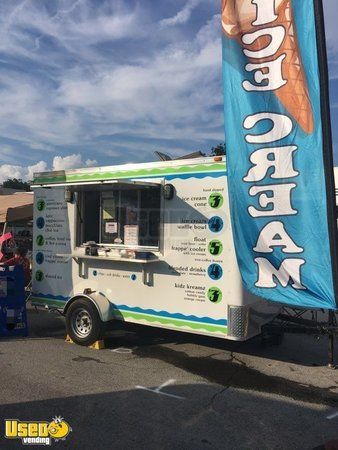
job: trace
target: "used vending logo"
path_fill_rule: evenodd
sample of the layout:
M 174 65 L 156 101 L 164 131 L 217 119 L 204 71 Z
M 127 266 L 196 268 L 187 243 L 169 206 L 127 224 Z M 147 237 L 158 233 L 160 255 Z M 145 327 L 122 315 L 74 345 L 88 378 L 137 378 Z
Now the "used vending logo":
M 51 422 L 43 421 L 21 421 L 13 419 L 9 419 L 5 421 L 5 439 L 20 439 L 23 445 L 51 445 L 54 439 L 55 442 L 62 440 L 63 442 L 72 430 L 69 424 L 61 417 L 55 417 Z

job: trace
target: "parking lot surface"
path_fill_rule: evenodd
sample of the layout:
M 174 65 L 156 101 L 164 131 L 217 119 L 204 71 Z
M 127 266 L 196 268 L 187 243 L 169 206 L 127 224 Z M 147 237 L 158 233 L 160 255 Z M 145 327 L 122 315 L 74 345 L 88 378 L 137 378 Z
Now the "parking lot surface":
M 29 310 L 30 336 L 24 339 L 0 340 L 1 387 L 0 392 L 0 448 L 23 448 L 20 440 L 8 440 L 4 438 L 4 419 L 51 421 L 54 416 L 62 416 L 73 429 L 65 441 L 53 442 L 54 448 L 109 449 L 216 449 L 313 449 L 338 438 L 338 372 L 327 368 L 326 339 L 317 340 L 312 337 L 294 335 L 286 336 L 280 346 L 262 346 L 259 337 L 242 344 L 188 334 L 122 324 L 110 331 L 105 349 L 99 351 L 65 343 L 64 319 L 56 313 Z

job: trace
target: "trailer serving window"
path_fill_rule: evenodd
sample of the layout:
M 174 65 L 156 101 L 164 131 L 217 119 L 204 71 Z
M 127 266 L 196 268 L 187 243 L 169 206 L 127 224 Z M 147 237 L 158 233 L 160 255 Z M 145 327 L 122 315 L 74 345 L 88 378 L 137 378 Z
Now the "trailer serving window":
M 91 186 L 78 192 L 78 246 L 90 241 L 105 246 L 130 247 L 137 247 L 159 249 L 161 214 L 161 185 L 149 184 L 139 185 L 120 183 L 108 186 Z

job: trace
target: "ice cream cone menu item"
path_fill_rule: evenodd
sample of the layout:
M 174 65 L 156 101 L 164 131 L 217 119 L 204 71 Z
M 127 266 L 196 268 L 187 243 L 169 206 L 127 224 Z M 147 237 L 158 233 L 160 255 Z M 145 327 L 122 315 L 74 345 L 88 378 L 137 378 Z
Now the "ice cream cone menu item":
M 268 35 L 259 37 L 252 45 L 245 46 L 242 40 L 243 36 L 249 33 L 266 28 L 279 26 L 283 26 L 285 30 L 285 37 L 281 46 L 272 58 L 248 58 L 249 62 L 261 63 L 275 60 L 281 56 L 285 55 L 282 65 L 282 71 L 283 79 L 288 82 L 278 89 L 274 91 L 276 96 L 285 108 L 303 130 L 305 132 L 309 134 L 313 132 L 314 126 L 313 113 L 307 83 L 296 32 L 296 26 L 293 14 L 291 0 L 275 0 L 275 20 L 270 23 L 262 25 L 255 25 L 257 18 L 257 5 L 250 0 L 223 0 L 222 5 L 222 28 L 225 35 L 230 38 L 235 39 L 240 43 L 242 47 L 257 52 L 267 47 L 271 39 Z

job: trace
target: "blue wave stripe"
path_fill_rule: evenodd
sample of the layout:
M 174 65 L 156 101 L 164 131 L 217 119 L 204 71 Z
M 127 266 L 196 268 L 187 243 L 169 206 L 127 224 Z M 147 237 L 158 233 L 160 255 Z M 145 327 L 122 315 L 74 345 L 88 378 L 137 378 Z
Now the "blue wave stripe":
M 148 314 L 153 316 L 185 320 L 189 321 L 223 326 L 227 325 L 227 319 L 213 319 L 209 317 L 200 317 L 193 315 L 186 315 L 179 313 L 170 313 L 166 311 L 156 311 L 152 309 L 145 309 L 138 307 L 132 307 L 125 305 L 119 305 L 113 304 L 114 309 L 121 311 L 132 312 L 144 314 Z M 56 296 L 51 294 L 33 293 L 31 297 L 37 297 L 43 299 L 55 300 L 67 302 L 71 297 Z
M 182 179 L 192 179 L 190 178 L 202 179 L 207 177 L 216 178 L 227 176 L 227 172 L 226 170 L 222 170 L 220 171 L 207 172 L 195 173 L 180 174 L 166 175 L 159 175 L 143 176 L 145 175 L 130 178 L 127 180 L 142 179 L 159 179 L 159 178 L 167 180 Z M 126 180 L 125 178 L 124 181 Z
M 120 311 L 133 312 L 151 315 L 161 317 L 172 318 L 196 322 L 216 325 L 227 326 L 227 319 L 213 319 L 209 317 L 199 317 L 192 315 L 186 315 L 179 313 L 170 313 L 166 311 L 157 311 L 150 309 L 143 309 L 139 307 L 132 307 L 125 305 L 114 305 L 114 307 Z
M 169 180 L 180 179 L 192 179 L 190 178 L 202 179 L 207 177 L 216 178 L 227 176 L 227 172 L 223 171 L 219 172 L 215 172 L 201 173 L 191 174 L 173 175 L 169 175 L 165 176 L 165 179 L 169 181 Z

